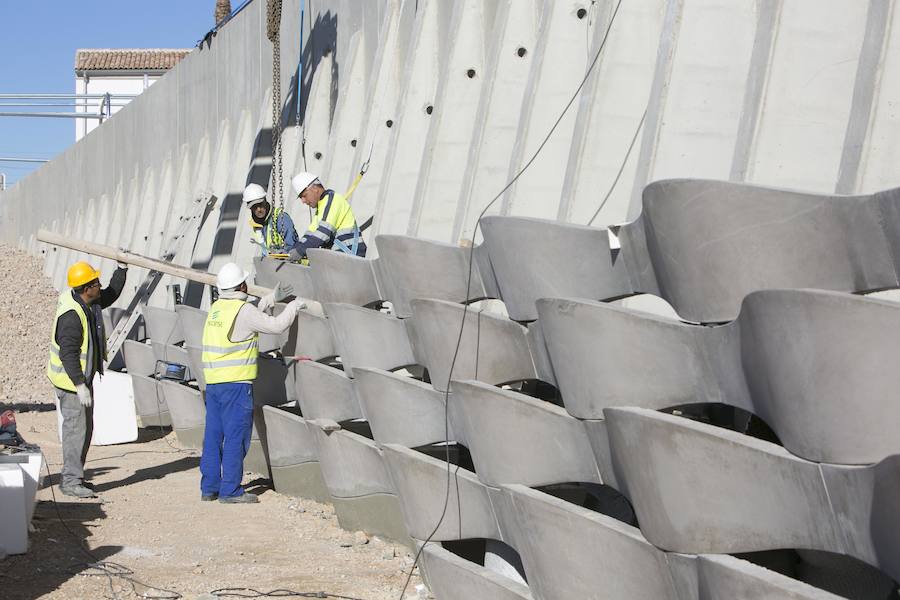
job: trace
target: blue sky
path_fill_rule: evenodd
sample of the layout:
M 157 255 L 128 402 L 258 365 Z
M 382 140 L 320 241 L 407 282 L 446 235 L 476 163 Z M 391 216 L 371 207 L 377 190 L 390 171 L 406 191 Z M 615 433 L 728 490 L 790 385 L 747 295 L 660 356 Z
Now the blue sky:
M 0 93 L 74 93 L 74 57 L 77 48 L 191 48 L 213 27 L 215 0 L 0 0 Z M 73 119 L 0 117 L 0 156 L 52 158 L 74 142 L 74 124 Z M 13 183 L 40 165 L 21 163 L 0 163 L 0 172 L 6 173 L 8 183 Z M 0 112 L 26 110 L 17 108 L 0 108 Z M 243 0 L 231 0 L 232 8 L 238 7 Z M 67 108 L 53 108 L 45 110 L 72 110 Z

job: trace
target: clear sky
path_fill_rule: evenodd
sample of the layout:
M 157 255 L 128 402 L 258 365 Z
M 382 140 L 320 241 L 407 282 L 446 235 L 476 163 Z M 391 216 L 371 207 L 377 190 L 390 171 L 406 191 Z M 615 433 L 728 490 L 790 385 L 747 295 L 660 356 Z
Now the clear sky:
M 215 0 L 0 0 L 0 93 L 75 93 L 74 59 L 77 48 L 192 48 L 213 27 Z M 0 117 L 0 157 L 22 157 L 53 158 L 74 142 L 74 120 L 66 118 Z M 40 164 L 0 162 L 0 172 L 7 174 L 7 183 L 14 183 Z M 0 108 L 0 112 L 28 110 L 19 108 Z M 67 111 L 73 109 L 53 107 L 45 111 Z M 231 0 L 232 8 L 237 8 L 243 0 Z M 1 99 L 0 103 L 16 102 Z

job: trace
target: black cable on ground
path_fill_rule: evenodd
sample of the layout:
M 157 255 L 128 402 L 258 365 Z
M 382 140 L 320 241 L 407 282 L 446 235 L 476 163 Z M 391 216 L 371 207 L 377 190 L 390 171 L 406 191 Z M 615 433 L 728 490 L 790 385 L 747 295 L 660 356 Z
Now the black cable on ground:
M 533 163 L 546 145 L 582 90 L 599 59 L 605 46 L 623 0 L 618 0 L 603 38 L 581 81 L 558 117 L 538 147 L 529 159 L 501 190 L 492 199 L 480 212 L 473 231 L 472 243 L 469 249 L 469 264 L 465 297 L 468 298 L 471 288 L 474 260 L 475 241 L 481 221 L 488 210 L 521 176 Z M 425 547 L 431 540 L 443 522 L 449 505 L 451 474 L 449 427 L 449 397 L 450 383 L 459 352 L 469 306 L 465 303 L 458 337 L 451 362 L 444 394 L 445 445 L 447 468 L 447 477 L 444 501 L 441 513 L 437 523 L 418 550 L 399 596 L 402 600 Z

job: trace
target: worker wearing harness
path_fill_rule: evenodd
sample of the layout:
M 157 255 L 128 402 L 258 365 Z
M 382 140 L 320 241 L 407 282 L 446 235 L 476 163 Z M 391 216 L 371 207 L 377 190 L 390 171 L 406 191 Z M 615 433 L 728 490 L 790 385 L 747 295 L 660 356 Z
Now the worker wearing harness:
M 206 389 L 205 393 L 206 415 L 202 454 L 200 462 L 201 482 L 201 501 L 218 500 L 223 503 L 254 503 L 259 501 L 254 494 L 246 493 L 241 486 L 244 459 L 250 444 L 253 413 L 253 382 L 257 377 L 258 333 L 280 334 L 285 332 L 305 305 L 298 298 L 290 302 L 278 316 L 270 316 L 262 312 L 290 295 L 293 290 L 289 285 L 278 284 L 272 293 L 260 299 L 258 307 L 248 303 L 246 280 L 249 274 L 234 263 L 226 263 L 216 276 L 219 299 L 210 306 L 202 337 L 202 362 Z
M 106 358 L 106 339 L 101 311 L 116 301 L 125 285 L 127 264 L 121 263 L 112 276 L 108 287 L 101 290 L 100 273 L 86 262 L 76 262 L 67 271 L 67 283 L 70 289 L 64 290 L 58 300 L 50 344 L 50 355 L 46 372 L 55 389 L 63 421 L 61 430 L 63 465 L 59 490 L 65 495 L 86 498 L 95 497 L 93 489 L 84 483 L 84 467 L 93 432 L 93 381 L 95 374 L 103 375 L 103 363 Z
M 251 219 L 250 224 L 253 231 L 251 241 L 261 248 L 263 256 L 279 254 L 286 254 L 298 244 L 298 236 L 292 219 L 288 213 L 279 207 L 273 209 L 271 204 L 266 200 L 266 190 L 258 184 L 250 183 L 243 192 L 243 201 L 251 212 Z
M 330 189 L 326 190 L 316 175 L 303 172 L 292 177 L 292 186 L 301 202 L 316 210 L 315 216 L 306 232 L 289 252 L 290 260 L 297 261 L 306 258 L 307 249 L 322 248 L 338 250 L 356 256 L 364 257 L 367 249 L 351 208 L 345 197 Z

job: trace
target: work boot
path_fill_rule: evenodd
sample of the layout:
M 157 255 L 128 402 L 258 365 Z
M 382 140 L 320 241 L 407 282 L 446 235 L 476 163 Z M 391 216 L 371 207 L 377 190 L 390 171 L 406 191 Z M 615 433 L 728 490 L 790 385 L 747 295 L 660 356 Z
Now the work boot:
M 244 493 L 243 495 L 237 496 L 219 497 L 218 500 L 221 503 L 258 503 L 259 501 L 257 495 L 250 493 Z
M 212 493 L 214 494 L 205 494 L 201 495 L 201 501 L 207 502 L 214 501 L 218 498 L 218 494 L 216 493 Z
M 93 491 L 81 484 L 75 484 L 66 486 L 60 485 L 60 489 L 61 493 L 67 496 L 82 498 L 93 498 L 97 497 Z

